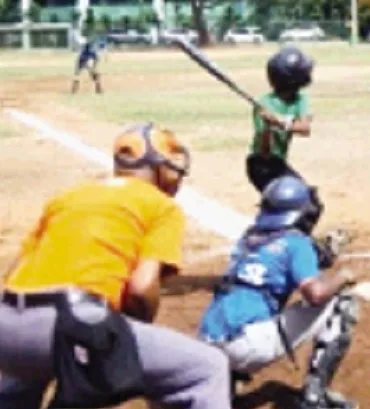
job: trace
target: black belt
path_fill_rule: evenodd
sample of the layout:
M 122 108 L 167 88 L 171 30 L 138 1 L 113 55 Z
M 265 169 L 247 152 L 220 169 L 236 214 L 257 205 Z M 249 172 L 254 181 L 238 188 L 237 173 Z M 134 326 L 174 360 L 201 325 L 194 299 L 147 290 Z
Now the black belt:
M 48 293 L 17 293 L 5 290 L 0 296 L 0 300 L 5 304 L 15 307 L 30 308 L 34 307 L 38 307 L 50 305 L 56 305 L 66 294 L 62 292 Z
M 22 308 L 29 308 L 46 306 L 51 305 L 57 305 L 64 301 L 68 298 L 70 294 L 77 293 L 81 296 L 82 295 L 85 300 L 95 301 L 95 302 L 102 299 L 96 295 L 87 293 L 82 290 L 70 289 L 59 291 L 47 293 L 48 292 L 40 293 L 18 293 L 6 290 L 0 293 L 0 302 L 2 302 L 13 307 Z

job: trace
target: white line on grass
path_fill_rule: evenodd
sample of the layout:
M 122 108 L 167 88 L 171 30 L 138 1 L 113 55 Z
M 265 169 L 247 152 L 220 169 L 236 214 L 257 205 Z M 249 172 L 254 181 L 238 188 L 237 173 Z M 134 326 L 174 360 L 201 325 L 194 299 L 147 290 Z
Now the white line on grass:
M 253 222 L 253 218 L 241 214 L 230 208 L 226 207 L 218 202 L 207 197 L 185 185 L 178 194 L 176 199 L 187 214 L 195 219 L 200 225 L 229 240 L 234 241 L 238 239 L 248 225 Z M 77 138 L 66 132 L 57 130 L 40 118 L 8 107 L 4 112 L 23 124 L 39 131 L 44 138 L 54 140 L 66 147 L 88 159 L 110 170 L 112 169 L 112 161 L 110 157 L 97 149 L 83 143 Z M 193 263 L 204 261 L 212 257 L 220 255 L 225 255 L 230 251 L 230 247 L 221 247 L 221 248 L 204 252 L 195 259 Z M 355 293 L 370 302 L 370 282 L 359 283 L 355 288 Z M 342 255 L 343 260 L 356 259 L 365 259 L 370 258 L 370 253 L 355 253 Z
M 176 199 L 188 215 L 192 217 L 202 226 L 232 241 L 237 239 L 248 225 L 252 223 L 253 219 L 241 214 L 230 208 L 224 206 L 218 202 L 207 197 L 189 187 L 184 186 L 177 195 Z M 5 112 L 15 119 L 30 127 L 39 131 L 43 137 L 54 140 L 86 158 L 107 168 L 112 170 L 112 161 L 110 157 L 97 149 L 83 143 L 75 137 L 66 132 L 59 131 L 43 120 L 33 115 L 27 114 L 14 109 L 6 109 Z

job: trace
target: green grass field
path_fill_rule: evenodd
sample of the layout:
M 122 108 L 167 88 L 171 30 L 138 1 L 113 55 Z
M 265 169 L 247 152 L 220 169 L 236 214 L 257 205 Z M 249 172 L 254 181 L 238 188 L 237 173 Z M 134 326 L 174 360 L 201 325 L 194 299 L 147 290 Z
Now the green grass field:
M 86 78 L 83 85 L 85 91 L 73 97 L 67 94 L 74 62 L 75 55 L 64 51 L 58 53 L 45 51 L 24 54 L 17 52 L 4 52 L 0 66 L 0 84 L 12 82 L 39 83 L 40 88 L 57 102 L 83 111 L 92 118 L 97 118 L 107 122 L 121 123 L 127 121 L 141 121 L 149 119 L 163 123 L 190 134 L 195 132 L 199 141 L 198 130 L 212 124 L 212 139 L 224 140 L 228 147 L 239 147 L 246 136 L 237 132 L 232 135 L 233 143 L 227 143 L 229 137 L 228 130 L 243 129 L 248 133 L 250 115 L 251 111 L 248 105 L 179 52 L 168 51 L 130 52 L 113 52 L 104 57 L 101 66 L 106 93 L 103 98 L 97 97 L 88 91 L 91 87 Z M 352 47 L 347 44 L 334 43 L 302 46 L 316 59 L 317 68 L 315 77 L 318 79 L 309 90 L 313 100 L 313 107 L 322 117 L 342 115 L 351 110 L 366 112 L 370 97 L 370 83 L 368 79 L 368 68 L 370 64 L 370 45 Z M 261 47 L 238 47 L 226 49 L 210 49 L 205 51 L 241 85 L 254 94 L 258 95 L 268 90 L 265 75 L 265 65 L 268 57 L 277 49 L 277 45 L 268 45 Z M 340 82 L 335 76 L 320 78 L 321 72 L 339 68 L 344 64 L 348 72 L 341 73 Z M 47 82 L 56 78 L 62 82 L 65 78 L 64 88 L 47 90 Z M 210 150 L 225 143 L 210 141 L 210 135 L 205 132 L 204 139 L 209 140 Z M 353 77 L 350 67 L 365 71 Z M 208 147 L 205 141 L 201 141 L 196 145 L 204 150 Z
M 93 93 L 91 81 L 85 75 L 82 80 L 81 92 L 72 97 L 69 92 L 76 54 L 68 51 L 46 51 L 23 52 L 17 51 L 3 52 L 0 64 L 0 97 L 14 96 L 28 99 L 24 110 L 30 105 L 43 107 L 55 104 L 82 113 L 87 120 L 118 124 L 130 122 L 152 121 L 174 129 L 196 150 L 210 152 L 237 150 L 246 150 L 252 133 L 251 120 L 251 107 L 244 101 L 177 50 L 162 50 L 109 52 L 103 55 L 100 67 L 105 94 L 99 97 Z M 313 85 L 306 91 L 311 96 L 315 122 L 326 123 L 345 120 L 348 116 L 366 117 L 370 103 L 370 45 L 351 46 L 345 43 L 324 43 L 320 44 L 303 44 L 302 48 L 315 58 L 316 65 Z M 204 50 L 210 57 L 245 89 L 257 96 L 269 90 L 265 70 L 266 61 L 278 48 L 277 43 L 261 46 L 220 47 Z M 17 127 L 0 117 L 1 137 L 19 136 Z

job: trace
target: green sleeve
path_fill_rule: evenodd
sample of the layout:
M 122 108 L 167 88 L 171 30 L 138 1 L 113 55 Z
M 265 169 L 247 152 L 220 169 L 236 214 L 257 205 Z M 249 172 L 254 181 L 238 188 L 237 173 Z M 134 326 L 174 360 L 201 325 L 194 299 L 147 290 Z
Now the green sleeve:
M 264 121 L 261 117 L 258 111 L 258 109 L 254 109 L 253 112 L 253 117 L 254 133 L 257 134 L 262 132 L 265 126 Z
M 297 106 L 297 117 L 300 118 L 308 116 L 312 116 L 312 113 L 309 99 L 306 95 L 302 95 L 301 93 Z
M 251 144 L 251 148 L 252 152 L 256 152 L 259 151 L 261 143 L 261 136 L 263 132 L 265 125 L 264 121 L 259 114 L 258 109 L 254 109 L 253 112 L 253 139 Z

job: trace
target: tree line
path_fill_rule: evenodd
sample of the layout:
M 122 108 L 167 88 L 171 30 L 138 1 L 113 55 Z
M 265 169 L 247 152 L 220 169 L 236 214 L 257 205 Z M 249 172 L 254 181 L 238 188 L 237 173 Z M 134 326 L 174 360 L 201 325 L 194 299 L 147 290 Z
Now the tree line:
M 285 29 L 289 25 L 293 26 L 302 21 L 313 21 L 326 26 L 339 37 L 344 38 L 349 32 L 348 24 L 351 14 L 351 0 L 227 0 L 171 0 L 175 4 L 181 5 L 188 1 L 191 8 L 191 15 L 187 22 L 198 31 L 201 45 L 208 45 L 211 41 L 210 29 L 206 19 L 207 9 L 222 6 L 224 11 L 218 22 L 217 36 L 220 38 L 227 29 L 233 26 L 254 25 L 261 27 L 269 39 L 275 39 L 279 30 Z M 20 17 L 19 2 L 12 0 L 0 0 L 0 21 L 8 22 L 19 21 Z M 359 7 L 359 23 L 361 36 L 366 38 L 370 33 L 370 0 L 357 0 Z M 36 21 L 42 4 L 41 0 L 34 0 L 30 9 L 31 19 Z M 236 7 L 244 4 L 251 7 L 252 13 L 247 16 L 240 14 L 244 7 Z M 149 5 L 152 0 L 145 0 Z

